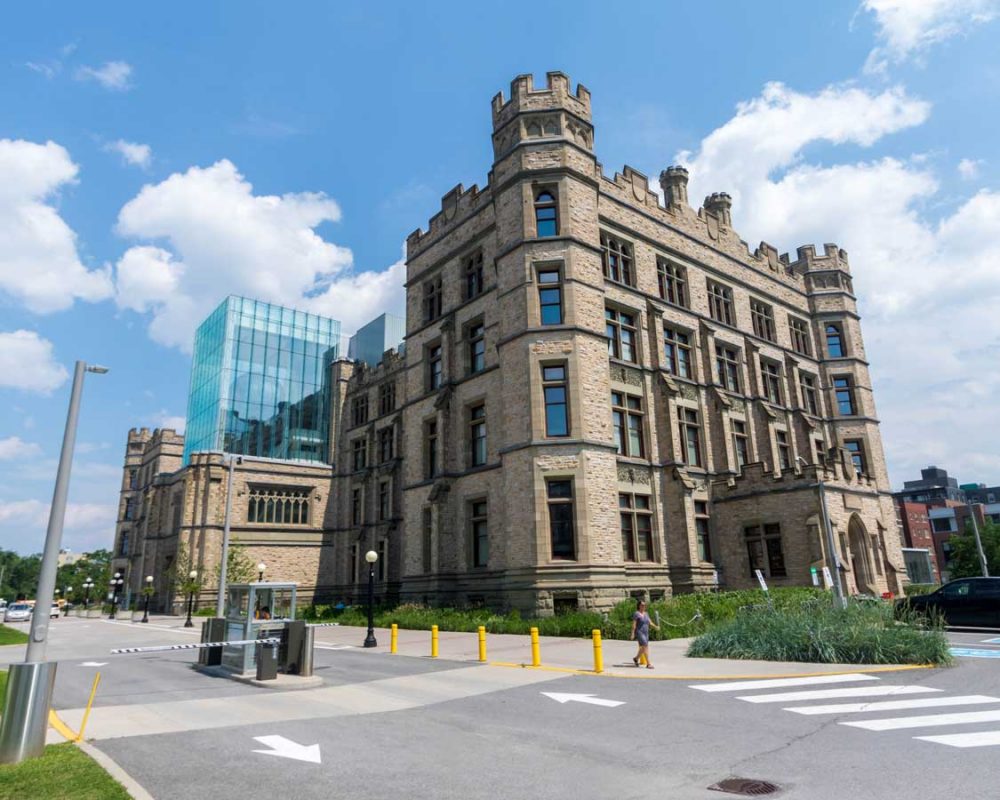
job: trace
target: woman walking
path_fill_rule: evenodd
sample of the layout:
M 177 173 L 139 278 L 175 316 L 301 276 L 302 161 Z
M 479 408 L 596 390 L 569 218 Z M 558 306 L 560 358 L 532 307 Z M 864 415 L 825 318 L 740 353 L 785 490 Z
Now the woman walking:
M 632 659 L 637 668 L 640 664 L 640 659 L 645 655 L 647 669 L 653 669 L 649 654 L 649 630 L 650 626 L 659 630 L 658 626 L 652 622 L 646 608 L 647 608 L 645 600 L 639 600 L 637 610 L 633 615 L 630 639 L 636 639 L 638 646 L 638 654 Z

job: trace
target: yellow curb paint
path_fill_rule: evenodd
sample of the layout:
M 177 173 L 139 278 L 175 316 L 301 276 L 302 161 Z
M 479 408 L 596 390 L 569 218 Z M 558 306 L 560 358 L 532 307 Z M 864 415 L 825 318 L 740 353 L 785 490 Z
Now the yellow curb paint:
M 605 672 L 598 674 L 591 670 L 564 667 L 544 666 L 533 666 L 529 664 L 504 662 L 490 662 L 488 666 L 531 669 L 587 676 L 647 680 L 719 681 L 734 680 L 762 680 L 807 677 L 818 677 L 862 673 L 896 672 L 939 668 L 935 665 L 907 665 L 887 667 L 877 667 L 838 671 L 793 673 L 728 675 L 720 676 L 690 675 L 657 675 Z
M 77 741 L 77 734 L 74 732 L 59 718 L 54 709 L 50 709 L 49 716 L 49 725 L 55 729 L 59 734 L 69 741 Z

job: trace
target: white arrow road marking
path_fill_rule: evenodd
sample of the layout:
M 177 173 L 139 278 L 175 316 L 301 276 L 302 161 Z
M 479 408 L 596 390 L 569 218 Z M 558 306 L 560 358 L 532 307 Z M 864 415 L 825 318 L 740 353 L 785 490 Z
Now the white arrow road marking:
M 617 707 L 625 704 L 625 701 L 616 701 L 599 698 L 589 694 L 551 693 L 541 692 L 541 694 L 562 704 L 569 702 L 578 702 L 607 707 Z
M 86 662 L 79 663 L 79 666 L 84 667 L 98 667 L 106 665 L 109 662 L 103 662 L 90 661 Z
M 254 739 L 271 750 L 255 750 L 252 752 L 288 758 L 317 764 L 321 763 L 320 748 L 318 744 L 308 745 L 301 745 L 279 735 L 254 737 Z

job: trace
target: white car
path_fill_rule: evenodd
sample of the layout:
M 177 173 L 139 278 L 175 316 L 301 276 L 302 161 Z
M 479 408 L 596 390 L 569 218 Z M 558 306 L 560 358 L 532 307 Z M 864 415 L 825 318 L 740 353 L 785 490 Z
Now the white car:
M 60 609 L 57 603 L 52 603 L 50 611 L 50 618 L 60 618 Z
M 25 603 L 14 603 L 6 608 L 4 615 L 4 622 L 22 622 L 30 620 L 32 611 L 31 606 Z

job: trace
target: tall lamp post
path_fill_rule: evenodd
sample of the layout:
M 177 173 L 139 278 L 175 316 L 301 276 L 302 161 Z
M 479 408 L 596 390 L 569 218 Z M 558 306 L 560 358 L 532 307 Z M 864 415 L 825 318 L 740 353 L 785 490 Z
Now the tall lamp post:
M 368 595 L 368 627 L 367 634 L 364 644 L 365 648 L 377 647 L 377 642 L 374 633 L 374 618 L 373 614 L 374 596 L 374 586 L 375 564 L 378 558 L 377 551 L 371 550 L 366 553 L 365 558 L 369 566 Z
M 111 609 L 109 619 L 114 620 L 116 617 L 118 598 L 119 593 L 124 582 L 120 572 L 116 572 L 110 582 L 110 587 L 112 591 L 112 596 Z
M 64 592 L 64 605 L 63 609 L 64 613 L 64 617 L 68 617 L 71 605 L 69 599 L 73 592 L 73 586 L 66 586 Z
M 195 588 L 195 582 L 198 575 L 197 570 L 191 570 L 188 575 L 189 580 L 188 587 L 187 617 L 183 627 L 193 627 L 192 615 L 193 611 L 193 604 Z
M 263 561 L 257 564 L 258 576 L 258 582 L 262 582 L 264 573 L 266 569 L 266 565 Z
M 150 575 L 145 577 L 145 585 L 142 591 L 145 596 L 144 612 L 143 617 L 141 620 L 142 623 L 148 623 L 149 619 L 149 606 L 151 597 L 154 592 L 153 583 L 153 576 Z
M 56 671 L 56 664 L 45 660 L 50 607 L 53 599 L 79 415 L 85 373 L 104 374 L 108 368 L 77 361 L 75 365 L 69 405 L 48 523 L 36 595 L 36 605 L 47 613 L 32 614 L 29 639 L 23 664 L 11 665 L 0 721 L 0 763 L 17 763 L 27 758 L 40 756 L 44 748 L 49 710 Z
M 88 577 L 87 577 L 82 585 L 85 593 L 84 602 L 84 607 L 85 613 L 89 608 L 89 597 L 90 591 L 94 585 L 93 581 Z
M 976 517 L 975 510 L 975 505 L 968 505 L 978 555 L 980 562 L 982 577 L 990 577 L 987 559 L 983 547 Z
M 818 489 L 818 496 L 820 509 L 821 521 L 824 531 L 826 546 L 826 563 L 831 576 L 836 607 L 843 609 L 847 606 L 841 582 L 832 528 L 828 517 L 825 496 L 825 487 L 823 478 L 817 473 L 817 482 L 814 486 Z M 800 455 L 796 460 L 804 466 L 810 466 Z

